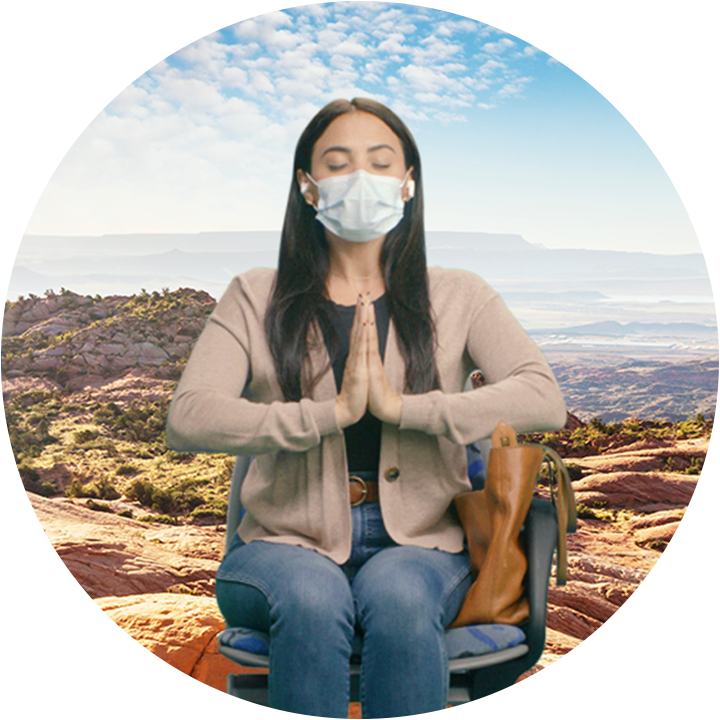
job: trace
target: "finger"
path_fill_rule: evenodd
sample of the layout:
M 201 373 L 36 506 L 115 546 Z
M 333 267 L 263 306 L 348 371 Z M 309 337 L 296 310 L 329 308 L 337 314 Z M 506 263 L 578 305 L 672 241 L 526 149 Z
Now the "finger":
M 362 297 L 358 294 L 353 322 L 350 333 L 348 362 L 355 357 L 357 352 L 363 331 L 363 314 L 364 310 Z
M 370 303 L 368 312 L 369 318 L 368 347 L 369 355 L 375 355 L 379 358 L 380 357 L 379 342 L 376 322 L 375 309 L 374 304 Z

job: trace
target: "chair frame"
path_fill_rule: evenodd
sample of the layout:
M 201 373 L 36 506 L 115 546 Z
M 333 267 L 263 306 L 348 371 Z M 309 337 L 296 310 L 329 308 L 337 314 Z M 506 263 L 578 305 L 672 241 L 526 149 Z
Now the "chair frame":
M 525 585 L 530 609 L 529 620 L 520 626 L 526 636 L 525 642 L 515 647 L 478 656 L 458 658 L 449 661 L 450 678 L 448 704 L 456 705 L 481 698 L 506 688 L 515 683 L 520 676 L 535 665 L 541 656 L 545 645 L 548 590 L 553 558 L 558 536 L 558 522 L 556 510 L 551 502 L 537 498 L 532 501 L 523 529 L 523 540 L 528 561 Z M 220 653 L 243 668 L 238 674 L 230 673 L 227 678 L 227 694 L 261 705 L 269 705 L 268 690 L 268 657 L 220 645 Z M 226 550 L 238 526 L 242 513 L 240 493 L 242 483 L 252 460 L 250 456 L 237 456 L 233 473 L 227 511 Z M 360 702 L 360 665 L 352 665 L 350 672 L 350 702 Z

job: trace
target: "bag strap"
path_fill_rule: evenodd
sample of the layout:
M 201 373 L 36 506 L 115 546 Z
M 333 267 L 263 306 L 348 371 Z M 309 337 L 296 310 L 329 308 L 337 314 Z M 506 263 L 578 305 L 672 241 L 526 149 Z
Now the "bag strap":
M 543 464 L 548 470 L 548 483 L 550 491 L 551 499 L 556 509 L 558 518 L 557 566 L 556 570 L 556 586 L 566 585 L 567 580 L 567 533 L 576 533 L 577 525 L 577 511 L 573 488 L 566 465 L 563 460 L 555 450 L 545 445 L 535 444 L 543 449 Z

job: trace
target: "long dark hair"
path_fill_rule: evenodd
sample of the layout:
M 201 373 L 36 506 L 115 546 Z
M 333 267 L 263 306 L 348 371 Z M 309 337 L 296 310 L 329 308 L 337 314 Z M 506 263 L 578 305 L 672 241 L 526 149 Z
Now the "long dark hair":
M 399 348 L 405 362 L 405 393 L 423 393 L 440 387 L 434 358 L 435 330 L 430 307 L 425 249 L 421 163 L 416 144 L 405 124 L 388 108 L 370 99 L 356 98 L 350 101 L 335 100 L 320 110 L 310 122 L 299 139 L 294 158 L 293 175 L 281 238 L 277 278 L 266 316 L 266 330 L 278 379 L 286 401 L 297 401 L 308 396 L 318 380 L 328 368 L 310 368 L 307 359 L 311 345 L 328 339 L 331 358 L 337 346 L 337 336 L 330 318 L 331 309 L 326 299 L 326 282 L 329 269 L 329 249 L 323 227 L 315 218 L 315 211 L 303 198 L 296 178 L 298 169 L 310 174 L 312 152 L 315 144 L 333 120 L 344 113 L 362 111 L 373 114 L 385 123 L 399 138 L 404 152 L 406 168 L 414 167 L 415 196 L 405 203 L 403 220 L 385 237 L 380 259 L 385 281 L 387 306 L 396 329 Z

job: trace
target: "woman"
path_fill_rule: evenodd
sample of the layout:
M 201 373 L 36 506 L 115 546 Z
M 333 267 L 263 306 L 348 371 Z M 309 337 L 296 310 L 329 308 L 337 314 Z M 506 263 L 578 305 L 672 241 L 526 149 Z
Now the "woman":
M 170 408 L 167 439 L 176 450 L 255 455 L 241 492 L 245 516 L 217 574 L 217 601 L 228 624 L 270 632 L 271 706 L 308 715 L 347 717 L 351 645 L 355 632 L 362 637 L 361 705 L 364 717 L 402 716 L 445 708 L 449 675 L 442 631 L 456 616 L 471 581 L 462 530 L 452 510 L 452 497 L 469 489 L 464 444 L 489 436 L 500 418 L 522 431 L 560 428 L 565 422 L 564 402 L 548 364 L 499 298 L 482 280 L 467 272 L 425 267 L 421 162 L 412 136 L 399 118 L 375 101 L 357 99 L 330 103 L 313 118 L 298 142 L 277 271 L 257 269 L 237 277 L 219 302 L 191 356 Z M 488 385 L 462 393 L 470 372 L 481 367 Z

